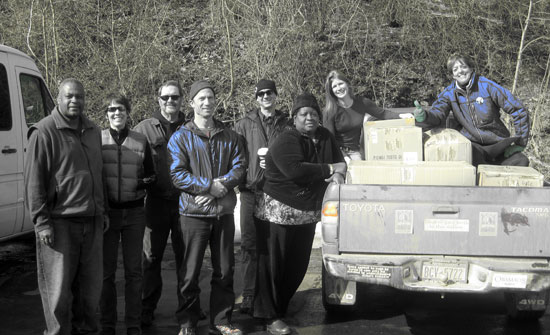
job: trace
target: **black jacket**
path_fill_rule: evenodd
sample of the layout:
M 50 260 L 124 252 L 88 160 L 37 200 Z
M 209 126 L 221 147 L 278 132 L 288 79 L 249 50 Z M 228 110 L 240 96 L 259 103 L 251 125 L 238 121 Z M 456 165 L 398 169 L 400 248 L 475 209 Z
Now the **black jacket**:
M 328 164 L 345 161 L 334 137 L 326 128 L 319 127 L 317 131 L 318 143 L 314 143 L 313 139 L 290 127 L 274 140 L 266 156 L 266 164 L 264 192 L 279 201 L 287 205 L 300 210 L 321 210 L 323 196 L 328 184 L 325 180 L 330 177 L 330 170 Z

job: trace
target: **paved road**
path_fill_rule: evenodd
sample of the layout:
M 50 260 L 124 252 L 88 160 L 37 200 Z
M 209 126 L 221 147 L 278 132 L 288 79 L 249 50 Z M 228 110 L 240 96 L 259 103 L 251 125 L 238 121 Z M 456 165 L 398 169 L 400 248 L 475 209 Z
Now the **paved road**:
M 457 334 L 465 335 L 550 335 L 550 315 L 548 311 L 539 322 L 528 324 L 518 324 L 509 322 L 504 314 L 502 295 L 477 296 L 447 295 L 443 300 L 439 295 L 413 294 L 382 287 L 362 287 L 361 303 L 357 311 L 344 316 L 334 317 L 326 315 L 321 302 L 321 260 L 320 249 L 313 250 L 307 275 L 298 292 L 292 301 L 286 321 L 293 329 L 293 334 L 344 334 L 348 335 L 361 334 L 392 335 L 396 334 L 437 335 Z M 32 238 L 0 244 L 0 334 L 13 335 L 40 334 L 44 326 L 40 298 L 36 289 L 36 277 L 33 242 Z M 175 264 L 170 251 L 163 265 L 163 275 L 166 280 L 163 295 L 156 316 L 155 326 L 144 331 L 144 335 L 175 335 L 179 331 L 173 315 L 176 306 L 175 285 Z M 261 323 L 235 311 L 234 322 L 240 325 L 248 334 L 266 334 Z M 201 280 L 203 308 L 207 311 L 210 261 L 205 261 Z M 237 246 L 236 254 L 235 289 L 238 294 L 241 289 L 241 270 Z M 207 334 L 207 321 L 201 321 L 199 325 L 199 334 Z M 119 293 L 123 292 L 122 270 L 118 272 Z M 123 311 L 123 297 L 119 297 L 119 311 Z M 124 334 L 123 324 L 119 323 L 118 330 L 120 334 Z M 119 319 L 124 319 L 121 313 Z

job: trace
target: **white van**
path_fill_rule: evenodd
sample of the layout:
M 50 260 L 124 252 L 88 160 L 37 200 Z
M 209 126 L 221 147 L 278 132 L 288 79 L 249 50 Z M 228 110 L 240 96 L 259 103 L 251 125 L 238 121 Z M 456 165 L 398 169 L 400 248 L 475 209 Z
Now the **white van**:
M 0 184 L 0 241 L 33 231 L 33 225 L 24 202 L 24 192 L 23 171 L 27 141 L 27 133 L 29 126 L 46 116 L 54 107 L 54 101 L 44 82 L 43 78 L 32 58 L 22 52 L 0 44 Z

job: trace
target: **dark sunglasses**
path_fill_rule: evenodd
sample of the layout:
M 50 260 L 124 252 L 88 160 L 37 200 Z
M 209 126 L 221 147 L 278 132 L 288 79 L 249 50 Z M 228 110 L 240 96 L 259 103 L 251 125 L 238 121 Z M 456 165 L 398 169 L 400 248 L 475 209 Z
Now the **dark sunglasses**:
M 178 95 L 163 95 L 159 97 L 164 101 L 168 101 L 170 97 L 173 101 L 177 100 L 181 97 Z
M 126 108 L 122 106 L 119 106 L 115 107 L 108 107 L 107 110 L 109 112 L 113 112 L 113 113 L 117 111 L 118 109 L 121 112 L 126 112 Z
M 262 91 L 258 92 L 258 94 L 257 95 L 262 98 L 266 95 L 269 96 L 271 96 L 273 93 L 273 91 L 269 90 L 265 90 L 267 91 Z

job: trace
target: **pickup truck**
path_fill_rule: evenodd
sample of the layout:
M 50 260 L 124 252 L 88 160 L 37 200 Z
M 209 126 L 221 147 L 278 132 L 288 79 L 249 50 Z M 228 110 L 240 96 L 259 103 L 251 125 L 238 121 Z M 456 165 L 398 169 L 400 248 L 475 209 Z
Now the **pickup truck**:
M 26 156 L 25 152 L 27 145 L 27 133 L 29 126 L 38 121 L 50 113 L 54 106 L 53 99 L 45 84 L 42 76 L 33 59 L 19 50 L 0 44 L 0 242 L 20 235 L 32 232 L 34 227 L 24 202 L 24 192 L 23 169 Z
M 550 274 L 550 188 L 511 187 L 444 186 L 331 184 L 324 195 L 322 215 L 322 252 L 323 260 L 322 297 L 326 312 L 342 312 L 350 310 L 355 303 L 362 283 L 384 285 L 403 290 L 440 293 L 442 297 L 449 292 L 479 294 L 491 292 L 504 292 L 508 316 L 518 319 L 537 319 L 544 315 L 549 300 Z

